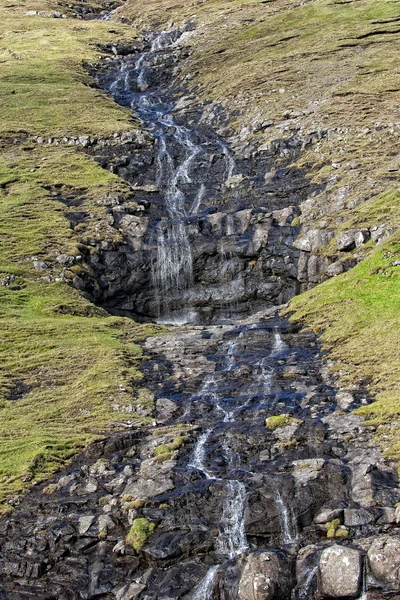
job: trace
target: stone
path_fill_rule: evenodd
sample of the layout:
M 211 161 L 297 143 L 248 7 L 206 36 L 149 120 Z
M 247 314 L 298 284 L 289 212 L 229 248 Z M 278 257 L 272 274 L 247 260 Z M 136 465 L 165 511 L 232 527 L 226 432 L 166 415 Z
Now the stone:
M 168 421 L 174 414 L 177 410 L 177 406 L 175 402 L 167 398 L 161 398 L 156 401 L 157 420 L 161 422 Z
M 347 410 L 351 405 L 354 401 L 354 398 L 352 394 L 348 392 L 338 392 L 336 395 L 336 400 L 339 407 L 343 410 Z
M 115 591 L 116 600 L 136 600 L 140 596 L 141 592 L 145 590 L 146 586 L 142 584 L 135 583 L 131 583 Z
M 307 252 L 311 252 L 317 248 L 326 246 L 335 235 L 334 231 L 321 230 L 317 229 L 312 229 L 314 230 L 310 230 L 297 239 L 294 245 L 297 249 Z
M 355 234 L 354 238 L 356 247 L 358 248 L 365 244 L 365 243 L 369 240 L 370 236 L 369 230 L 360 230 Z
M 335 261 L 335 262 L 330 264 L 326 269 L 326 274 L 330 276 L 336 276 L 340 274 L 344 271 L 343 263 L 339 261 Z
M 374 516 L 367 509 L 363 508 L 357 509 L 345 509 L 344 514 L 344 518 L 345 518 L 344 522 L 346 526 L 352 527 L 364 525 L 370 523 L 374 521 Z
M 37 270 L 44 270 L 48 268 L 48 266 L 44 261 L 34 260 L 33 263 L 33 267 Z
M 371 546 L 368 552 L 368 557 L 369 565 L 373 574 L 376 579 L 385 584 L 398 591 L 400 588 L 400 537 L 395 537 L 383 536 L 376 539 Z
M 95 515 L 85 515 L 80 518 L 78 522 L 78 531 L 80 535 L 83 535 L 89 530 L 95 519 Z
M 56 261 L 63 266 L 67 267 L 72 266 L 75 262 L 75 256 L 70 256 L 66 254 L 60 254 L 56 257 Z
M 356 230 L 349 230 L 344 232 L 340 233 L 336 241 L 336 246 L 339 251 L 350 251 L 356 247 L 355 237 L 356 237 Z
M 320 511 L 314 518 L 314 524 L 324 524 L 331 521 L 335 519 L 342 519 L 343 515 L 343 509 L 335 509 L 327 508 Z
M 341 546 L 336 544 L 322 551 L 319 567 L 321 588 L 323 596 L 329 598 L 339 598 L 344 597 L 357 598 L 361 590 L 362 574 L 362 564 L 360 551 L 352 548 Z
M 225 182 L 225 186 L 233 188 L 238 186 L 244 179 L 244 175 L 242 174 L 235 174 L 237 175 L 233 175 L 226 180 Z
M 271 549 L 260 551 L 253 553 L 248 556 L 240 578 L 237 600 L 289 600 L 291 590 L 294 584 L 294 567 L 293 558 L 279 549 Z

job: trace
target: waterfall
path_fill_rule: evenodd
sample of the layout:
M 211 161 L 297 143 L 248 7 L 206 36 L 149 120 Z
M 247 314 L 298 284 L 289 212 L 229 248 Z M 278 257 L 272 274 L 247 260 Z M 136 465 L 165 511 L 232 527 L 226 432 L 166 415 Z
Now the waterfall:
M 287 347 L 280 334 L 277 328 L 274 331 L 274 340 L 272 349 L 271 354 L 272 357 L 279 355 L 282 351 L 286 349 Z
M 282 540 L 283 544 L 292 544 L 296 542 L 297 537 L 294 524 L 290 515 L 288 507 L 283 500 L 279 491 L 275 489 L 275 500 L 277 505 L 279 509 L 279 516 L 280 516 Z
M 195 468 L 203 473 L 207 479 L 214 479 L 213 475 L 207 468 L 205 464 L 206 456 L 206 445 L 210 436 L 212 429 L 207 429 L 198 439 L 195 446 L 191 462 L 189 463 L 189 467 Z
M 212 600 L 213 585 L 215 578 L 219 565 L 215 565 L 209 569 L 205 576 L 196 587 L 193 595 L 191 600 Z
M 168 314 L 171 308 L 174 308 L 174 303 L 180 300 L 184 291 L 190 288 L 192 284 L 192 257 L 190 245 L 187 240 L 184 224 L 180 221 L 159 221 L 156 226 L 154 233 L 154 237 L 156 248 L 156 260 L 152 262 L 152 272 L 151 272 L 158 314 Z
M 236 362 L 236 358 L 235 356 L 237 352 L 239 345 L 239 340 L 243 338 L 243 332 L 241 332 L 238 337 L 228 342 L 227 346 L 226 361 L 225 359 L 224 371 L 229 372 L 233 370 L 235 366 Z
M 305 580 L 301 588 L 298 590 L 297 595 L 298 600 L 310 600 L 310 589 L 318 570 L 318 566 L 315 566 L 314 568 L 307 573 Z
M 226 235 L 229 236 L 234 235 L 235 232 L 234 227 L 234 218 L 232 214 L 228 214 L 226 217 Z
M 246 502 L 246 489 L 244 484 L 236 480 L 228 480 L 226 484 L 225 493 L 225 497 L 221 522 L 221 529 L 216 543 L 217 551 L 222 554 L 227 555 L 231 559 L 245 552 L 248 548 L 245 531 L 245 524 L 244 517 Z
M 193 202 L 192 206 L 190 210 L 190 215 L 195 215 L 197 214 L 201 204 L 206 192 L 206 186 L 202 183 Z
M 361 594 L 357 600 L 368 600 L 368 595 L 367 574 L 367 570 L 366 559 L 364 556 L 362 564 L 362 589 Z

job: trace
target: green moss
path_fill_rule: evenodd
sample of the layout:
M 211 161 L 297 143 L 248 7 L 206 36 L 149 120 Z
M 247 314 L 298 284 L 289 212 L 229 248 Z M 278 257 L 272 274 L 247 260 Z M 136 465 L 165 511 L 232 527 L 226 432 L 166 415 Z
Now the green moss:
M 139 553 L 147 539 L 154 530 L 156 525 L 145 518 L 138 518 L 134 520 L 130 530 L 128 534 L 125 539 L 126 543 L 130 545 L 134 548 L 137 553 Z
M 302 423 L 302 421 L 296 418 L 295 418 L 288 414 L 283 414 L 279 415 L 275 415 L 270 417 L 266 419 L 266 425 L 267 429 L 272 430 L 272 431 L 276 429 L 284 427 L 288 425 L 297 423 L 298 424 Z
M 49 484 L 43 489 L 43 493 L 46 494 L 50 495 L 53 494 L 58 491 L 58 486 L 55 484 Z
M 336 535 L 337 531 L 341 524 L 341 520 L 338 518 L 326 523 L 324 526 L 327 532 L 327 538 L 332 538 L 336 537 Z
M 154 453 L 156 458 L 155 460 L 158 462 L 163 462 L 172 459 L 172 453 L 180 448 L 184 443 L 188 441 L 189 438 L 187 436 L 179 435 L 174 438 L 174 440 L 169 444 L 162 444 L 158 446 L 154 449 Z
M 336 538 L 344 538 L 348 537 L 349 533 L 349 531 L 345 528 L 343 527 L 336 530 L 335 535 Z

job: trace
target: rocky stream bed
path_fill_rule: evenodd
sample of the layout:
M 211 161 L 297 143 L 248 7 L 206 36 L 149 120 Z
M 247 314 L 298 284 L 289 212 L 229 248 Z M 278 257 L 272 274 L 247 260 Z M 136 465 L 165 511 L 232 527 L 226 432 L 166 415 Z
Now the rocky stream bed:
M 236 153 L 187 101 L 176 77 L 186 50 L 182 42 L 189 29 L 146 33 L 143 41 L 128 49 L 118 49 L 97 70 L 98 84 L 135 111 L 152 141 L 141 155 L 130 139 L 124 145 L 87 149 L 98 159 L 132 184 L 131 201 L 109 207 L 109 224 L 123 233 L 125 242 L 118 247 L 106 244 L 86 258 L 98 287 L 82 280 L 79 287 L 97 303 L 113 312 L 169 324 L 169 330 L 143 343 L 147 359 L 141 364 L 149 394 L 139 409 L 154 419 L 152 427 L 134 431 L 127 412 L 121 410 L 121 431 L 96 442 L 67 469 L 45 484 L 33 487 L 11 514 L 0 521 L 0 598 L 12 600 L 32 599 L 203 600 L 315 600 L 320 598 L 367 599 L 399 598 L 400 580 L 400 491 L 395 470 L 385 463 L 378 448 L 371 443 L 371 432 L 351 410 L 369 401 L 362 389 L 338 389 L 323 358 L 316 336 L 278 317 L 279 305 L 318 280 L 321 265 L 294 246 L 299 229 L 292 225 L 300 202 L 315 191 L 301 169 L 273 167 L 278 156 L 289 164 L 313 139 L 279 141 L 255 156 Z

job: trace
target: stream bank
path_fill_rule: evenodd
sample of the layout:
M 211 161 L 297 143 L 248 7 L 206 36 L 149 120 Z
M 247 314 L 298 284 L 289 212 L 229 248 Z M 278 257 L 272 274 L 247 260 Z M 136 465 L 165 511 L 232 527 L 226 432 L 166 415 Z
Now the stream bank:
M 128 413 L 120 406 L 122 433 L 105 437 L 45 486 L 34 487 L 11 516 L 2 520 L 2 585 L 4 598 L 80 598 L 228 600 L 331 598 L 395 598 L 399 587 L 397 507 L 400 495 L 395 471 L 385 464 L 378 450 L 370 445 L 370 432 L 351 411 L 368 400 L 362 390 L 338 391 L 326 373 L 315 334 L 300 331 L 277 316 L 277 306 L 300 290 L 299 251 L 293 246 L 297 231 L 291 224 L 298 198 L 313 192 L 303 174 L 288 168 L 268 178 L 271 155 L 248 159 L 236 157 L 222 138 L 205 126 L 193 129 L 176 118 L 176 104 L 160 96 L 159 86 L 169 90 L 170 65 L 182 55 L 177 43 L 182 31 L 152 32 L 140 52 L 117 59 L 99 78 L 120 103 L 133 106 L 155 139 L 156 153 L 137 164 L 137 156 L 117 156 L 113 169 L 137 187 L 129 207 L 117 205 L 110 210 L 110 221 L 125 231 L 125 249 L 108 248 L 87 258 L 100 286 L 95 301 L 114 312 L 167 322 L 187 324 L 143 343 L 148 359 L 142 368 L 150 395 L 143 400 L 142 413 L 154 416 L 153 428 L 132 432 Z M 97 159 L 107 161 L 107 150 Z M 300 149 L 293 141 L 293 155 Z

